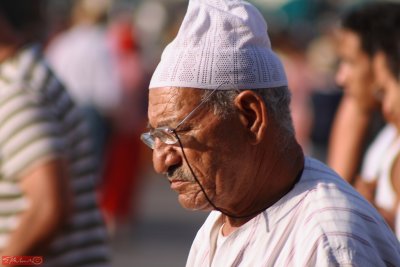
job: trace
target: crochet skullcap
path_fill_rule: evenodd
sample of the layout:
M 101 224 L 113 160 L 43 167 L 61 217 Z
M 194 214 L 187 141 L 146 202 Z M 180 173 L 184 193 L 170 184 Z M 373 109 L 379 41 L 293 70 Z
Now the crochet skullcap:
M 267 31 L 267 24 L 260 12 L 251 4 L 245 1 L 237 0 L 190 0 L 186 14 L 176 37 L 165 49 L 162 54 L 161 59 L 152 77 L 149 88 L 170 87 L 185 87 L 205 89 L 214 89 L 224 83 L 231 86 L 222 86 L 217 89 L 254 89 L 287 86 L 287 80 L 283 66 L 277 55 L 272 51 L 269 37 Z

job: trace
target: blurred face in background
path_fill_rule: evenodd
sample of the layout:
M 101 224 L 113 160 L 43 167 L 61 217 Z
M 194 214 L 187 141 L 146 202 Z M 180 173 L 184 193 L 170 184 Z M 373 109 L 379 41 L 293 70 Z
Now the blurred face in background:
M 385 54 L 379 51 L 374 57 L 373 63 L 373 67 L 376 79 L 378 85 L 377 94 L 382 104 L 382 112 L 386 120 L 390 123 L 394 124 L 400 132 L 400 84 L 399 80 L 395 76 L 389 69 L 387 59 Z
M 355 98 L 362 108 L 368 109 L 377 105 L 377 101 L 373 94 L 376 87 L 372 65 L 372 61 L 368 55 L 362 50 L 361 39 L 357 34 L 349 30 L 342 29 L 337 32 L 337 51 L 340 61 L 336 76 L 336 81 L 338 85 L 342 87 L 346 95 Z

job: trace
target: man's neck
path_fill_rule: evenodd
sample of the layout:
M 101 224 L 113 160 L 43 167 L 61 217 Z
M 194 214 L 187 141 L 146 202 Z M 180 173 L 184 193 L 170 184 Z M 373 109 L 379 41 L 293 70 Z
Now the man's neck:
M 257 187 L 257 197 L 252 205 L 251 210 L 264 210 L 273 205 L 289 192 L 290 192 L 298 181 L 304 166 L 304 155 L 300 146 L 294 139 L 292 144 L 291 142 L 286 149 L 276 147 L 275 153 L 270 153 L 269 164 L 264 164 L 267 168 L 262 174 L 258 179 L 265 181 L 272 181 L 265 183 L 254 183 Z M 247 222 L 256 216 L 256 215 L 246 218 L 236 219 L 225 216 L 222 232 L 224 235 L 228 235 Z M 281 151 L 281 153 L 276 154 L 276 151 Z

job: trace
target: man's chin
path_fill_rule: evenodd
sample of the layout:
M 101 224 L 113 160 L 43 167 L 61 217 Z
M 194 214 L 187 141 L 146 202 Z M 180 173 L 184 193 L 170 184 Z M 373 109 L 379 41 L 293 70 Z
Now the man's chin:
M 212 209 L 211 205 L 209 204 L 207 200 L 204 199 L 204 201 L 196 201 L 192 198 L 188 198 L 188 196 L 181 194 L 178 196 L 178 200 L 181 206 L 184 208 L 188 210 L 195 211 L 211 211 Z

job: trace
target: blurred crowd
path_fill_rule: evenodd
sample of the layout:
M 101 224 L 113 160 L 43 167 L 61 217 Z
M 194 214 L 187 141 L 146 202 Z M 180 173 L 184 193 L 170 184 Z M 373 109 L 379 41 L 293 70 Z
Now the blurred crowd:
M 95 145 L 95 149 L 99 171 L 97 183 L 99 188 L 100 204 L 111 232 L 117 220 L 121 222 L 131 220 L 133 198 L 137 198 L 138 192 L 139 174 L 142 164 L 142 153 L 139 136 L 145 127 L 146 115 L 146 88 L 150 71 L 146 65 L 143 56 L 142 45 L 133 20 L 132 7 L 114 6 L 112 0 L 96 1 L 85 0 L 64 3 L 66 17 L 59 17 L 52 23 L 59 26 L 50 33 L 45 48 L 46 56 L 55 73 L 66 86 L 88 120 Z
M 187 6 L 187 1 L 92 0 L 50 1 L 45 11 L 47 22 L 43 45 L 44 56 L 49 65 L 76 103 L 84 119 L 88 122 L 90 139 L 94 142 L 96 173 L 95 177 L 96 195 L 109 232 L 112 234 L 118 224 L 134 223 L 140 206 L 140 187 L 147 181 L 143 180 L 151 165 L 151 153 L 140 141 L 140 135 L 146 128 L 148 83 L 165 45 L 175 36 Z M 340 47 L 344 42 L 338 29 L 341 16 L 353 7 L 375 1 L 301 0 L 271 1 L 253 0 L 252 2 L 263 11 L 269 26 L 272 46 L 282 57 L 292 94 L 292 111 L 296 136 L 305 153 L 326 162 L 351 183 L 355 184 L 362 165 L 362 159 L 368 146 L 385 124 L 377 103 L 371 110 L 362 125 L 358 127 L 353 116 L 342 110 L 350 82 L 336 73 L 342 68 L 343 54 Z M 342 112 L 341 118 L 334 118 L 339 106 Z M 396 209 L 394 204 L 389 207 L 391 211 Z M 355 137 L 350 136 L 354 126 Z M 343 118 L 348 118 L 349 122 L 345 123 Z M 390 224 L 395 228 L 393 219 Z

